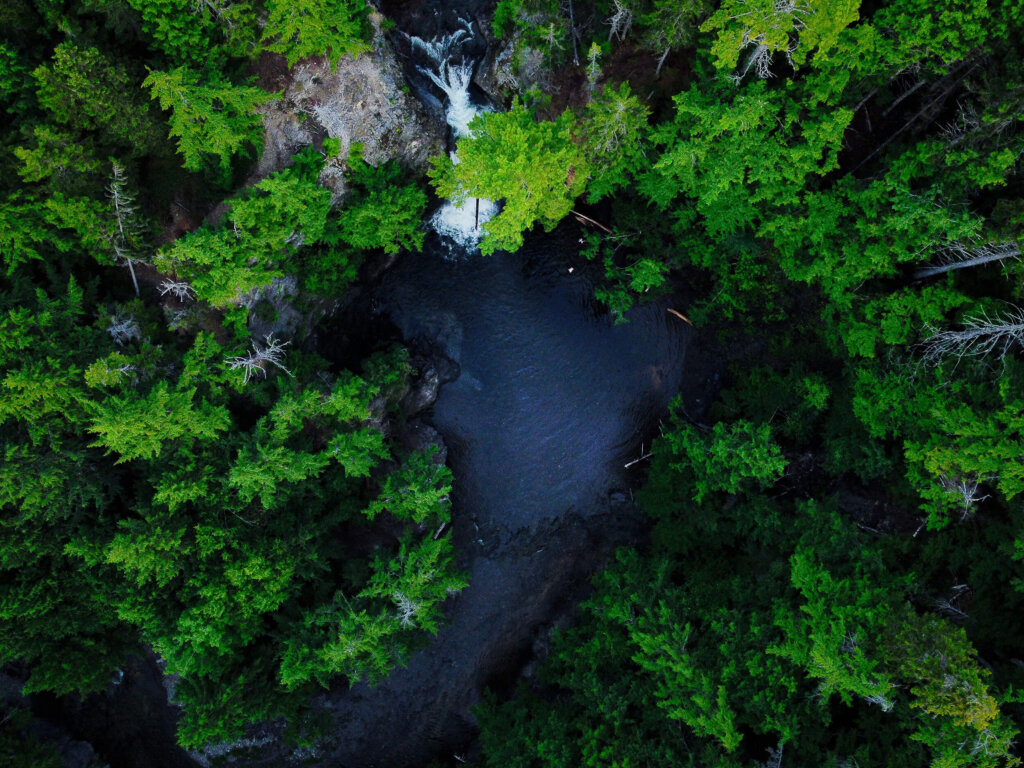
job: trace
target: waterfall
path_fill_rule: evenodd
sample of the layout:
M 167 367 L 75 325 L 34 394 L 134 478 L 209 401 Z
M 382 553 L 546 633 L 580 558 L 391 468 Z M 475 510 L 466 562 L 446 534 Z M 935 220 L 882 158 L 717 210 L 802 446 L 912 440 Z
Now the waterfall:
M 476 61 L 463 61 L 459 50 L 461 44 L 473 38 L 472 22 L 463 21 L 463 27 L 454 32 L 431 41 L 425 41 L 417 37 L 410 37 L 412 47 L 424 53 L 431 63 L 431 68 L 417 68 L 447 96 L 446 121 L 456 138 L 472 135 L 468 126 L 474 117 L 487 109 L 473 104 L 470 98 L 469 89 Z M 483 198 L 468 197 L 460 206 L 446 201 L 431 218 L 430 226 L 440 235 L 466 251 L 474 250 L 485 231 L 484 224 L 497 213 L 498 207 L 494 202 Z M 453 163 L 458 163 L 457 152 L 450 154 Z

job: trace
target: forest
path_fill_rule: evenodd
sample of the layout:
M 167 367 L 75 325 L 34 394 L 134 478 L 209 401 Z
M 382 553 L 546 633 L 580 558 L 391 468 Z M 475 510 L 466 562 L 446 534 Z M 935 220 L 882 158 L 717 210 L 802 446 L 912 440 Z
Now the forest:
M 5 0 L 0 14 L 0 404 L 0 658 L 3 680 L 0 762 L 21 768 L 70 765 L 43 727 L 45 702 L 89 699 L 115 687 L 129 657 L 157 659 L 173 706 L 177 743 L 194 757 L 211 745 L 237 744 L 236 765 L 330 765 L 324 694 L 385 680 L 431 642 L 473 586 L 455 539 L 458 485 L 442 447 L 406 439 L 425 365 L 412 346 L 352 323 L 340 348 L 324 341 L 352 318 L 380 275 L 430 241 L 425 219 L 441 200 L 490 199 L 500 204 L 470 259 L 502 259 L 545 231 L 569 230 L 604 323 L 629 325 L 638 308 L 668 301 L 694 335 L 692 360 L 720 370 L 707 402 L 675 396 L 629 490 L 647 526 L 596 568 L 586 599 L 539 644 L 530 665 L 480 692 L 471 740 L 434 749 L 434 765 L 488 768 L 1019 766 L 1024 704 L 1024 1 L 1014 0 L 507 0 L 465 4 L 487 49 L 489 105 L 451 143 L 457 162 L 436 141 L 428 163 L 403 160 L 400 137 L 380 147 L 336 137 L 322 107 L 300 106 L 296 86 L 401 51 L 402 22 L 434 13 L 432 4 L 348 0 Z M 271 168 L 268 124 L 288 112 L 308 137 Z M 270 724 L 284 753 L 245 739 Z M 101 748 L 90 765 L 129 765 Z

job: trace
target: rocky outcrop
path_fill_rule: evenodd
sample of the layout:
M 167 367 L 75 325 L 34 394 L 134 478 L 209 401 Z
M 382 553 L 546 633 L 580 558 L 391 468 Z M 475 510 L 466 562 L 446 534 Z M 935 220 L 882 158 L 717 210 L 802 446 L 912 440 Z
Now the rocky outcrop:
M 428 116 L 421 104 L 409 93 L 392 45 L 382 33 L 380 14 L 372 14 L 376 31 L 371 50 L 354 58 L 342 57 L 332 71 L 331 62 L 325 57 L 312 58 L 298 64 L 289 73 L 282 97 L 264 108 L 264 151 L 252 180 L 261 179 L 286 166 L 291 155 L 299 148 L 313 143 L 316 136 L 325 136 L 341 140 L 341 156 L 346 158 L 353 143 L 364 144 L 364 158 L 373 166 L 392 159 L 416 169 L 424 168 L 428 158 L 442 151 L 445 139 L 444 128 Z M 339 197 L 343 192 L 343 176 L 337 172 L 327 174 L 323 180 Z
M 514 72 L 514 62 L 519 35 L 502 44 L 498 40 L 489 46 L 487 54 L 474 73 L 473 81 L 495 104 L 507 105 L 514 94 L 521 93 L 522 88 Z

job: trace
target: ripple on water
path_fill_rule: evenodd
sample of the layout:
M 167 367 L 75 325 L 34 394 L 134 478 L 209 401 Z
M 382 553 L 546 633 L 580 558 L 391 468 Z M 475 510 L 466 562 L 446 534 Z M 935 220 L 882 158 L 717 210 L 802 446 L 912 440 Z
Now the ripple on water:
M 557 233 L 529 238 L 526 247 L 516 254 L 474 255 L 452 262 L 441 244 L 404 257 L 387 276 L 380 292 L 380 302 L 407 339 L 430 342 L 461 365 L 461 378 L 443 387 L 431 415 L 436 427 L 459 447 L 452 457 L 458 488 L 457 503 L 477 519 L 492 521 L 509 529 L 530 528 L 569 509 L 582 510 L 622 480 L 622 465 L 631 455 L 652 418 L 663 410 L 676 391 L 682 371 L 686 333 L 680 322 L 667 316 L 663 305 L 651 305 L 633 310 L 628 324 L 616 326 L 592 303 L 589 286 L 563 264 L 572 238 Z

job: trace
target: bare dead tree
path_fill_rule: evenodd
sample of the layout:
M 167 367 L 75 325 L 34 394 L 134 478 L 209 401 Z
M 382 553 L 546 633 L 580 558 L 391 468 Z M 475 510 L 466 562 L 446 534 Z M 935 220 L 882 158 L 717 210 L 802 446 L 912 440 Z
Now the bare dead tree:
M 970 246 L 960 243 L 956 243 L 944 249 L 939 256 L 939 264 L 919 269 L 914 274 L 914 279 L 922 279 L 954 270 L 977 266 L 1007 259 L 1018 259 L 1022 256 L 1020 248 L 1016 243 L 1008 242 L 987 244 L 980 246 Z
M 979 62 L 962 62 L 955 70 L 933 85 L 933 89 L 937 89 L 948 82 L 947 88 L 941 90 L 937 96 L 923 106 L 897 130 L 891 133 L 868 155 L 849 172 L 851 175 L 876 156 L 894 140 L 915 124 L 917 120 L 939 107 L 961 82 L 978 67 Z
M 941 132 L 950 147 L 955 147 L 961 144 L 977 146 L 979 143 L 995 141 L 998 146 L 1008 146 L 1003 137 L 1019 125 L 1019 116 L 1024 108 L 1024 87 L 999 88 L 1003 94 L 997 109 L 989 109 L 979 114 L 976 105 L 969 103 L 958 103 L 958 114 L 953 122 L 943 127 Z
M 974 105 L 958 103 L 957 119 L 941 128 L 940 132 L 950 146 L 955 146 L 962 142 L 982 125 L 981 119 L 977 113 Z
M 658 64 L 656 70 L 656 76 L 660 75 L 660 72 L 663 67 L 664 63 L 671 51 L 671 46 L 665 48 L 658 61 Z
M 161 296 L 165 296 L 169 294 L 183 302 L 190 300 L 195 296 L 195 292 L 191 285 L 184 281 L 164 279 L 158 287 Z
M 964 584 L 953 586 L 950 596 L 934 600 L 933 603 L 937 610 L 955 620 L 961 621 L 969 619 L 969 615 L 954 603 L 962 596 L 969 591 L 968 585 Z
M 632 26 L 633 18 L 633 11 L 620 0 L 613 0 L 614 6 L 614 13 L 606 22 L 610 27 L 609 35 L 608 39 L 610 43 L 613 38 L 623 40 L 630 30 Z
M 654 53 L 660 53 L 655 73 L 658 76 L 672 50 L 687 46 L 693 39 L 696 29 L 700 24 L 701 19 L 706 15 L 706 8 L 700 5 L 699 0 L 681 0 L 673 3 L 662 3 L 657 5 L 650 16 L 641 40 L 641 45 Z
M 738 84 L 752 69 L 760 79 L 772 78 L 771 66 L 774 52 L 766 43 L 768 33 L 762 32 L 754 34 L 755 29 L 779 29 L 787 26 L 794 32 L 799 32 L 805 25 L 803 18 L 814 12 L 808 4 L 789 0 L 776 0 L 770 11 L 753 10 L 738 14 L 732 18 L 739 19 L 748 16 L 758 16 L 757 20 L 745 29 L 739 46 L 741 51 L 751 45 L 755 47 L 747 58 L 746 64 L 741 71 L 734 74 L 731 78 Z M 791 39 L 783 53 L 792 65 L 792 54 L 799 44 L 799 39 Z
M 293 230 L 285 240 L 285 243 L 291 246 L 294 250 L 298 250 L 304 244 L 305 238 L 305 234 L 299 230 Z
M 577 40 L 577 34 L 574 16 L 573 0 L 568 0 L 568 8 L 570 23 L 570 36 L 573 49 L 573 60 L 575 66 L 579 66 L 579 62 Z
M 208 12 L 211 18 L 217 23 L 222 24 L 229 33 L 237 27 L 237 23 L 236 14 L 231 12 L 235 10 L 235 5 L 229 0 L 195 0 L 193 8 L 196 15 L 202 15 L 204 11 Z M 262 23 L 265 24 L 265 18 Z
M 509 45 L 500 52 L 495 61 L 495 72 L 498 85 L 508 89 L 514 92 L 519 92 L 522 90 L 518 80 L 513 72 L 515 45 Z
M 882 694 L 874 694 L 870 696 L 863 697 L 863 700 L 869 703 L 878 705 L 884 713 L 891 711 L 894 707 L 895 702 Z
M 419 603 L 408 598 L 404 593 L 396 591 L 392 597 L 398 609 L 398 616 L 401 626 L 406 627 L 410 627 L 414 626 L 414 621 L 421 607 Z
M 266 336 L 262 345 L 253 339 L 253 352 L 247 355 L 229 358 L 225 360 L 230 370 L 243 370 L 243 384 L 247 384 L 256 374 L 265 379 L 268 364 L 272 365 L 283 371 L 291 377 L 291 373 L 283 364 L 285 352 L 284 348 L 291 342 L 280 342 L 271 335 Z
M 136 295 L 141 295 L 133 264 L 140 260 L 137 255 L 140 231 L 133 197 L 129 192 L 124 168 L 117 161 L 112 161 L 112 174 L 110 183 L 107 188 L 107 196 L 110 201 L 115 225 L 115 230 L 110 237 L 111 247 L 117 262 L 125 264 L 130 272 Z
M 844 653 L 853 653 L 859 645 L 858 638 L 856 633 L 849 633 L 845 635 L 840 647 L 840 651 Z
M 136 320 L 129 315 L 124 315 L 119 313 L 111 317 L 107 332 L 118 346 L 123 346 L 133 340 L 141 340 L 141 330 Z
M 773 76 L 771 69 L 773 54 L 770 48 L 763 42 L 764 34 L 751 39 L 744 38 L 744 47 L 752 43 L 755 47 L 748 57 L 744 68 L 732 76 L 733 81 L 738 84 L 752 69 L 760 79 L 767 79 Z
M 784 742 L 780 742 L 776 747 L 770 747 L 767 749 L 768 755 L 768 759 L 757 764 L 762 768 L 782 768 L 783 755 L 784 749 Z
M 137 367 L 129 362 L 123 362 L 116 365 L 112 365 L 109 359 L 104 362 L 105 379 L 109 381 L 126 377 L 137 372 Z M 126 360 L 123 356 L 118 356 Z
M 971 475 L 965 477 L 955 476 L 950 477 L 944 474 L 939 477 L 940 486 L 948 493 L 958 498 L 961 505 L 961 522 L 965 521 L 973 512 L 974 505 L 988 499 L 990 495 L 978 496 L 979 483 L 991 478 L 981 478 Z
M 925 348 L 924 361 L 934 363 L 948 357 L 960 359 L 967 357 L 980 357 L 994 354 L 1001 360 L 1009 353 L 1013 346 L 1024 343 L 1024 310 L 1014 307 L 1002 316 L 991 316 L 985 311 L 964 320 L 964 329 L 939 331 L 931 326 L 927 328 L 933 335 L 921 344 Z
M 589 93 L 592 95 L 596 87 L 597 81 L 601 75 L 601 68 L 599 62 L 601 54 L 600 46 L 596 43 L 592 43 L 587 56 L 588 65 L 586 70 L 587 74 L 587 81 Z
M 187 309 L 171 307 L 164 307 L 164 313 L 168 329 L 172 331 L 187 327 L 195 315 Z
M 610 155 L 629 140 L 636 140 L 634 132 L 630 130 L 630 123 L 628 119 L 630 115 L 630 105 L 625 99 L 613 99 L 602 103 L 602 108 L 606 103 L 610 109 L 601 109 L 608 118 L 601 121 L 592 133 L 594 150 L 603 155 Z
M 550 22 L 544 29 L 544 34 L 543 38 L 545 46 L 552 52 L 560 50 L 564 47 L 559 37 L 559 27 L 554 22 Z
M 924 79 L 917 79 L 915 83 L 896 98 L 882 113 L 882 117 L 886 117 L 898 107 L 901 103 L 927 84 L 929 82 Z M 902 70 L 892 79 L 894 80 L 900 75 L 907 71 L 911 71 L 916 75 L 920 68 L 911 68 L 913 69 Z

